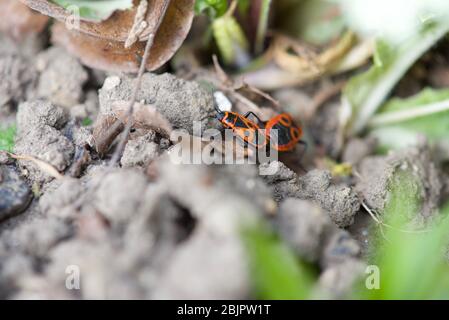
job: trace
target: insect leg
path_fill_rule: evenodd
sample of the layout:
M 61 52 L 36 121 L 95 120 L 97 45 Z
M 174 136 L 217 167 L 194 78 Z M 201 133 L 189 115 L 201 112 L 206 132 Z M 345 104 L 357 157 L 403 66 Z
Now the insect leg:
M 260 119 L 254 112 L 250 111 L 248 112 L 243 116 L 246 118 L 247 118 L 251 115 L 255 117 L 258 121 L 260 124 L 264 124 L 263 123 Z

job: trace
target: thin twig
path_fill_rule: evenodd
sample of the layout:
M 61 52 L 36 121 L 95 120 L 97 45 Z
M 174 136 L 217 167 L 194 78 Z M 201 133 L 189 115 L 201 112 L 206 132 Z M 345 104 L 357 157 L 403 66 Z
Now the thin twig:
M 280 110 L 281 109 L 279 101 L 278 101 L 272 97 L 272 96 L 265 92 L 247 83 L 243 80 L 243 85 L 242 83 L 241 89 L 245 89 L 264 98 L 270 102 L 271 102 L 274 107 L 278 110 Z
M 140 66 L 136 80 L 136 83 L 129 104 L 125 118 L 127 119 L 125 129 L 114 153 L 109 163 L 109 167 L 113 167 L 117 164 L 120 157 L 123 151 L 129 136 L 129 134 L 133 124 L 133 117 L 134 107 L 141 85 L 143 73 L 145 72 L 146 64 L 150 54 L 150 51 L 153 45 L 155 36 L 162 22 L 168 7 L 170 3 L 170 0 L 165 0 L 164 5 L 160 13 L 156 26 L 152 32 L 150 33 L 146 44 L 144 54 Z
M 212 57 L 215 70 L 217 76 L 221 83 L 220 88 L 223 91 L 234 97 L 236 100 L 245 105 L 252 111 L 256 113 L 260 113 L 260 107 L 249 99 L 243 95 L 237 92 L 234 87 L 234 83 L 232 79 L 231 80 L 219 63 L 216 55 L 213 55 Z
M 14 159 L 19 160 L 30 161 L 37 165 L 39 169 L 53 177 L 57 179 L 61 179 L 64 178 L 64 174 L 63 176 L 55 167 L 48 163 L 42 160 L 41 160 L 29 155 L 19 155 L 8 152 L 7 151 L 8 156 Z

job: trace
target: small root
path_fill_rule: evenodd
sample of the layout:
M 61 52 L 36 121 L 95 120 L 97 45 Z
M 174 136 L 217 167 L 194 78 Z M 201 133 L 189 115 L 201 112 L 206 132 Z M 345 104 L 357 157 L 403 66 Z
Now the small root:
M 369 208 L 369 207 L 366 203 L 362 201 L 361 204 L 375 222 L 380 226 L 382 234 L 383 234 L 382 226 L 399 232 L 413 234 L 429 233 L 428 232 L 432 231 L 427 229 L 421 230 L 410 230 L 399 228 L 393 226 L 383 222 L 379 216 L 379 214 L 373 212 L 373 209 Z
M 18 155 L 11 153 L 7 152 L 8 156 L 12 158 L 17 160 L 21 160 L 30 161 L 36 164 L 39 168 L 39 169 L 48 174 L 56 179 L 63 179 L 64 177 L 55 167 L 48 163 L 42 160 L 41 160 L 29 155 Z

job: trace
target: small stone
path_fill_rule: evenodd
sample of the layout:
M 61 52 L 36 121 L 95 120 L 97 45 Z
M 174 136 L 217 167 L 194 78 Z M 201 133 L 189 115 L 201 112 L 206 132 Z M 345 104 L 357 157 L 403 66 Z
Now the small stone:
M 15 215 L 19 214 L 25 210 L 29 204 L 32 197 L 32 193 L 27 183 L 22 180 L 16 171 L 13 166 L 0 165 L 0 221 Z
M 330 237 L 326 244 L 320 259 L 320 263 L 324 269 L 334 265 L 341 263 L 347 260 L 359 257 L 361 252 L 361 248 L 357 241 L 346 231 L 342 230 L 336 230 Z

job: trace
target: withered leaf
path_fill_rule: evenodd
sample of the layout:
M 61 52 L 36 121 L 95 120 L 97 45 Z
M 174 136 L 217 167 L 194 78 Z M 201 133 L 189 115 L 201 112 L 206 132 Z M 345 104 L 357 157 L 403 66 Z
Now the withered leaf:
M 90 36 L 77 31 L 70 31 L 61 23 L 55 23 L 52 28 L 52 42 L 65 48 L 66 50 L 80 59 L 82 63 L 92 68 L 115 72 L 137 72 L 140 64 L 139 58 L 143 55 L 145 43 L 138 42 L 128 49 L 124 48 L 123 42 L 112 41 Z M 157 58 L 157 54 L 151 54 L 147 66 L 148 70 L 156 69 Z
M 96 37 L 117 41 L 125 41 L 132 26 L 134 21 L 134 17 L 136 13 L 136 5 L 140 0 L 133 0 L 134 6 L 131 10 L 119 10 L 113 13 L 110 18 L 100 23 L 81 19 L 79 29 L 81 32 L 89 34 Z M 26 4 L 31 8 L 44 14 L 54 18 L 62 22 L 66 22 L 73 14 L 62 7 L 47 0 L 19 0 Z M 192 9 L 193 11 L 193 0 L 178 0 L 171 3 L 172 18 L 174 13 L 179 21 L 172 21 L 170 22 L 179 26 L 185 24 L 181 21 L 187 21 L 190 14 L 193 17 Z M 162 1 L 154 0 L 148 0 L 148 12 L 146 18 L 148 26 L 144 32 L 142 40 L 146 40 L 149 34 L 155 28 L 155 22 L 160 14 Z M 190 7 L 192 2 L 192 8 Z
M 8 35 L 12 38 L 19 41 L 27 37 L 28 35 L 40 33 L 45 27 L 49 18 L 36 12 L 16 0 L 0 0 L 0 31 Z
M 136 6 L 131 10 L 113 12 L 111 17 L 100 23 L 96 23 L 88 21 L 80 21 L 79 30 L 64 30 L 64 23 L 70 15 L 68 11 L 46 0 L 20 0 L 32 8 L 62 22 L 53 27 L 53 41 L 63 46 L 69 51 L 80 58 L 82 62 L 91 67 L 111 71 L 136 72 L 139 64 L 138 56 L 142 56 L 144 45 L 142 41 L 146 40 L 150 34 L 156 32 L 157 23 L 163 11 L 163 1 L 157 0 L 149 0 L 146 21 L 148 25 L 139 38 L 141 42 L 137 43 L 128 50 L 124 49 L 124 44 L 133 25 Z M 194 0 L 177 0 L 171 2 L 157 31 L 147 68 L 149 70 L 154 70 L 158 68 L 171 58 L 184 41 L 190 29 L 194 15 Z M 134 4 L 139 2 L 134 0 Z
M 138 103 L 134 105 L 133 125 L 135 128 L 150 129 L 160 133 L 166 136 L 170 136 L 173 129 L 169 121 L 158 111 L 156 107 L 149 105 Z M 127 123 L 126 114 L 128 110 L 129 101 L 115 101 L 112 105 L 112 111 L 121 121 Z
M 99 115 L 95 123 L 92 136 L 96 151 L 102 157 L 107 153 L 116 137 L 122 132 L 127 122 L 127 116 L 129 101 L 117 101 L 112 104 L 112 113 Z M 170 123 L 154 106 L 137 103 L 134 105 L 133 124 L 134 127 L 140 129 L 153 130 L 165 136 L 169 137 L 173 129 Z
M 110 115 L 100 114 L 96 119 L 92 135 L 95 148 L 98 154 L 102 157 L 106 154 L 115 138 L 121 133 L 125 125 L 114 116 Z

